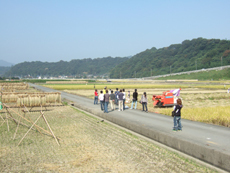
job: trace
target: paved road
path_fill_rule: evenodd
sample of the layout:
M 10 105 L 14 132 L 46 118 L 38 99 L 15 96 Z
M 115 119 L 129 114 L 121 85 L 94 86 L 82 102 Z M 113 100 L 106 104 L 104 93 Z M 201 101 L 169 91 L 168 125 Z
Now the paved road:
M 182 119 L 183 131 L 179 132 L 173 132 L 172 129 L 173 125 L 173 121 L 172 117 L 160 114 L 152 113 L 146 113 L 139 110 L 132 110 L 128 109 L 120 112 L 116 110 L 115 111 L 111 111 L 107 114 L 102 112 L 99 105 L 94 105 L 93 100 L 64 92 L 61 92 L 62 99 L 64 98 L 73 101 L 75 106 L 95 114 L 96 115 L 129 129 L 148 137 L 164 144 L 170 147 L 174 148 L 199 159 L 205 161 L 223 169 L 230 171 L 230 128 L 220 126 L 201 123 Z M 36 87 L 36 88 L 46 92 L 52 92 L 57 90 L 55 90 L 44 87 L 32 84 L 29 85 Z

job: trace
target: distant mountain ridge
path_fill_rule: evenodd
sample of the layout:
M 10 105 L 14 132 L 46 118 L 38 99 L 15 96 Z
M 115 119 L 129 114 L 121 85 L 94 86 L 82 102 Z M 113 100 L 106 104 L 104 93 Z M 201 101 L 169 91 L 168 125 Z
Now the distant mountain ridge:
M 0 60 L 0 66 L 5 67 L 9 67 L 13 65 L 15 64 L 13 64 L 3 60 Z
M 146 50 L 137 54 L 126 61 L 120 65 L 116 67 L 110 71 L 110 78 L 137 78 L 146 77 L 179 72 L 195 70 L 198 69 L 215 67 L 223 65 L 230 65 L 230 40 L 210 39 L 198 38 L 196 39 L 183 41 L 181 44 L 173 44 L 168 47 L 157 49 L 155 47 Z
M 42 75 L 40 76 L 53 76 L 66 75 L 70 76 L 70 75 L 74 76 L 76 75 L 80 76 L 93 75 L 102 75 L 108 73 L 111 69 L 129 59 L 127 58 L 129 57 L 122 57 L 124 58 L 118 57 L 113 58 L 111 57 L 103 57 L 105 58 L 100 58 L 90 59 L 92 58 L 84 59 L 76 59 L 72 60 L 69 62 L 65 61 L 53 62 L 42 62 L 38 61 L 30 62 L 25 62 L 14 65 L 5 75 L 7 76 L 11 75 L 12 76 L 24 76 L 29 75 L 35 77 Z
M 37 62 L 24 62 L 15 65 L 7 72 L 3 75 L 10 76 L 24 76 L 29 75 L 35 77 L 42 75 L 43 76 L 57 76 L 62 75 L 83 76 L 92 75 L 94 76 L 107 74 L 112 78 L 137 78 L 146 77 L 179 72 L 190 71 L 198 69 L 208 68 L 220 66 L 230 65 L 230 40 L 210 39 L 198 38 L 191 40 L 186 40 L 179 44 L 173 44 L 168 47 L 157 49 L 154 47 L 139 53 L 131 57 L 108 57 L 92 59 L 91 58 L 85 59 L 75 59 L 68 62 L 67 61 L 51 62 L 53 63 L 36 61 Z

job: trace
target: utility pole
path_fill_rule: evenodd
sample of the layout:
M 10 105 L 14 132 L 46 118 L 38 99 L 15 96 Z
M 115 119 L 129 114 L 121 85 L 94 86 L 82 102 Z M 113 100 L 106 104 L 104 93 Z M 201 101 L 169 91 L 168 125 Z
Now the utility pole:
M 196 69 L 197 71 L 197 60 L 195 61 Z
M 1 111 L 3 107 L 2 104 L 2 85 L 1 87 L 1 93 L 0 91 L 1 97 L 0 105 L 0 109 Z
M 170 76 L 171 74 L 171 65 L 170 67 Z
M 221 70 L 222 68 L 222 55 L 221 57 Z
M 121 70 L 120 72 L 120 80 L 121 78 Z
M 136 70 L 135 72 L 135 79 L 136 77 Z
M 152 68 L 151 70 L 151 77 L 152 75 Z

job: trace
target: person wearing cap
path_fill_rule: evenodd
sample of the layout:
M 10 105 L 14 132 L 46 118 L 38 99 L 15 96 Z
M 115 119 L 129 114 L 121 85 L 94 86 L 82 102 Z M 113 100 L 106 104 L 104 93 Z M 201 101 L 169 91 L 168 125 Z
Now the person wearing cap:
M 141 103 L 143 108 L 142 112 L 143 111 L 149 112 L 148 111 L 147 105 L 148 101 L 146 92 L 144 92 L 141 98 Z M 144 106 L 146 109 L 147 110 L 144 110 Z

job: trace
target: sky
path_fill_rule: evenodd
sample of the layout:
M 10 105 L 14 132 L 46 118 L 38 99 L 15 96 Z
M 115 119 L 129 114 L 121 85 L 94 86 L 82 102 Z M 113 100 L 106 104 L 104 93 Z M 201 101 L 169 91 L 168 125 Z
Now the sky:
M 173 44 L 177 44 L 181 43 L 185 40 L 190 40 L 200 37 L 208 39 L 230 39 L 230 14 L 229 10 L 230 0 L 149 0 L 0 0 L 0 60 L 3 60 L 15 64 L 27 61 L 57 62 L 61 60 L 68 61 L 75 59 L 113 57 L 121 57 L 132 56 L 153 47 L 160 48 L 167 47 Z

